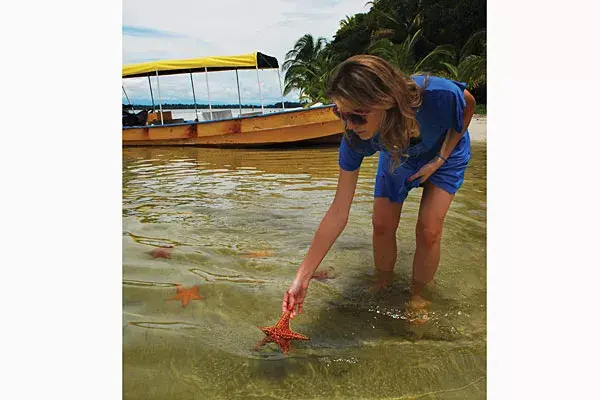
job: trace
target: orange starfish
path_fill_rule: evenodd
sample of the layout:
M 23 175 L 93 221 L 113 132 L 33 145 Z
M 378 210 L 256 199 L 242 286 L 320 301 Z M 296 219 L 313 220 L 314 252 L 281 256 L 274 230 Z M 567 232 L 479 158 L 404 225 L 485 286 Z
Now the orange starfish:
M 182 285 L 177 285 L 177 295 L 166 300 L 181 300 L 184 308 L 188 305 L 191 300 L 200 299 L 205 298 L 199 295 L 199 287 L 196 285 L 189 289 L 183 289 Z
M 269 342 L 275 342 L 280 346 L 284 353 L 287 353 L 290 349 L 290 340 L 310 340 L 308 337 L 292 331 L 289 325 L 291 312 L 286 310 L 282 315 L 279 321 L 273 326 L 263 327 L 259 327 L 267 336 L 260 341 L 255 347 L 256 350 L 263 345 Z
M 243 257 L 248 258 L 261 258 L 270 257 L 274 254 L 272 251 L 268 250 L 258 250 L 260 251 L 255 251 L 247 253 L 248 254 L 243 255 Z
M 173 246 L 167 245 L 169 246 L 161 246 L 160 248 L 154 249 L 151 253 L 152 257 L 155 258 L 171 258 L 171 253 L 173 250 Z
M 315 279 L 321 281 L 329 279 L 333 279 L 335 278 L 334 269 L 330 269 L 326 271 L 316 271 L 311 277 L 311 279 Z

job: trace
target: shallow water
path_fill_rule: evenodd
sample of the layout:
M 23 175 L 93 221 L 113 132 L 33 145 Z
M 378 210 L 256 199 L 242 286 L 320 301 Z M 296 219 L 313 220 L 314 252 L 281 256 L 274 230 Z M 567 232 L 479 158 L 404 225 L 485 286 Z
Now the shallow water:
M 394 398 L 485 399 L 486 375 L 486 143 L 473 143 L 473 156 L 464 183 L 448 213 L 443 234 L 440 269 L 428 294 L 433 301 L 429 323 L 418 326 L 408 323 L 403 313 L 415 246 L 414 231 L 421 189 L 413 190 L 405 203 L 398 233 L 398 256 L 395 281 L 391 289 L 374 295 L 367 291 L 374 282 L 371 237 L 372 192 L 378 156 L 364 159 L 348 225 L 318 270 L 333 270 L 332 279 L 311 282 L 304 313 L 292 320 L 292 329 L 310 337 L 310 341 L 292 341 L 292 352 L 285 355 L 272 342 L 254 353 L 253 346 L 265 336 L 256 326 L 272 325 L 279 319 L 282 295 L 290 283 L 334 194 L 338 171 L 337 148 L 285 150 L 232 150 L 193 148 L 123 148 L 123 390 L 125 399 L 312 398 L 367 399 Z M 165 301 L 176 294 L 176 283 L 188 288 L 198 284 L 203 300 L 193 300 L 185 309 L 178 301 Z M 171 258 L 152 258 L 151 251 L 162 245 L 174 245 Z

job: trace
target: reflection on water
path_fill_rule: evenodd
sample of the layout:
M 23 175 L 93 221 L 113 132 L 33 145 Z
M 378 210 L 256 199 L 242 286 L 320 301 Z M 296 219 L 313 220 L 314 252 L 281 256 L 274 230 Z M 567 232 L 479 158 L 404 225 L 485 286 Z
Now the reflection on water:
M 279 319 L 282 294 L 289 285 L 334 194 L 338 172 L 336 148 L 286 150 L 232 150 L 193 148 L 123 148 L 123 325 L 124 397 L 128 399 L 247 398 L 406 398 L 485 399 L 486 347 L 486 250 L 485 144 L 474 143 L 472 160 L 463 185 L 447 216 L 443 238 L 440 268 L 429 293 L 433 300 L 430 323 L 417 327 L 406 322 L 401 305 L 406 301 L 415 246 L 414 232 L 421 190 L 411 192 L 405 204 L 398 234 L 398 255 L 395 284 L 384 293 L 372 294 L 366 290 L 373 282 L 371 233 L 372 195 L 377 156 L 364 159 L 348 225 L 318 270 L 335 270 L 334 278 L 312 281 L 304 312 L 292 321 L 292 329 L 312 338 L 307 342 L 292 342 L 292 352 L 284 356 L 273 343 L 253 353 L 253 346 L 265 336 L 256 326 L 272 325 Z M 184 309 L 179 302 L 164 301 L 175 294 L 177 283 L 189 288 L 197 284 L 204 299 L 192 302 Z M 175 246 L 170 259 L 151 257 L 152 250 L 165 245 Z

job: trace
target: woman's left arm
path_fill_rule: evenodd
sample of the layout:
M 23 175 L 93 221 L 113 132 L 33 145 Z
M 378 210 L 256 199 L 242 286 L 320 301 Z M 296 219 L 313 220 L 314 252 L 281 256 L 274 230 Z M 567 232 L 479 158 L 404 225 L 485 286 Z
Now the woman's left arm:
M 460 140 L 463 135 L 466 131 L 470 123 L 475 110 L 475 99 L 469 91 L 465 89 L 464 92 L 464 96 L 466 104 L 465 109 L 463 113 L 463 128 L 462 132 L 458 132 L 452 129 L 449 130 L 443 143 L 440 152 L 441 157 L 447 160 L 450 156 L 455 147 Z M 437 157 L 438 162 L 442 163 L 444 161 Z
M 449 129 L 442 145 L 439 156 L 437 156 L 408 179 L 409 182 L 421 177 L 421 183 L 425 182 L 431 175 L 437 171 L 450 156 L 455 147 L 466 131 L 469 125 L 475 110 L 475 99 L 465 88 L 464 94 L 466 105 L 463 114 L 462 132 L 458 132 L 452 129 Z

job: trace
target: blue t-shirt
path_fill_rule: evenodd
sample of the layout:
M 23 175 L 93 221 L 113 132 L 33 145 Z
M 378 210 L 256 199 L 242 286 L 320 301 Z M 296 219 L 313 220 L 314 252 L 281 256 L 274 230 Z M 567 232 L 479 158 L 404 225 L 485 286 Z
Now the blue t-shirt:
M 416 117 L 420 132 L 420 143 L 409 146 L 407 151 L 410 157 L 415 157 L 438 152 L 449 128 L 459 132 L 463 131 L 463 114 L 466 104 L 464 97 L 465 83 L 438 77 L 430 76 L 427 82 L 422 102 L 416 113 Z M 351 145 L 344 134 L 339 150 L 339 166 L 346 171 L 353 171 L 359 168 L 364 157 L 372 155 L 378 151 L 385 151 L 380 141 L 380 135 L 378 132 L 374 137 L 368 140 L 363 140 L 354 134 Z M 424 81 L 425 76 L 413 76 L 412 79 L 421 87 Z

